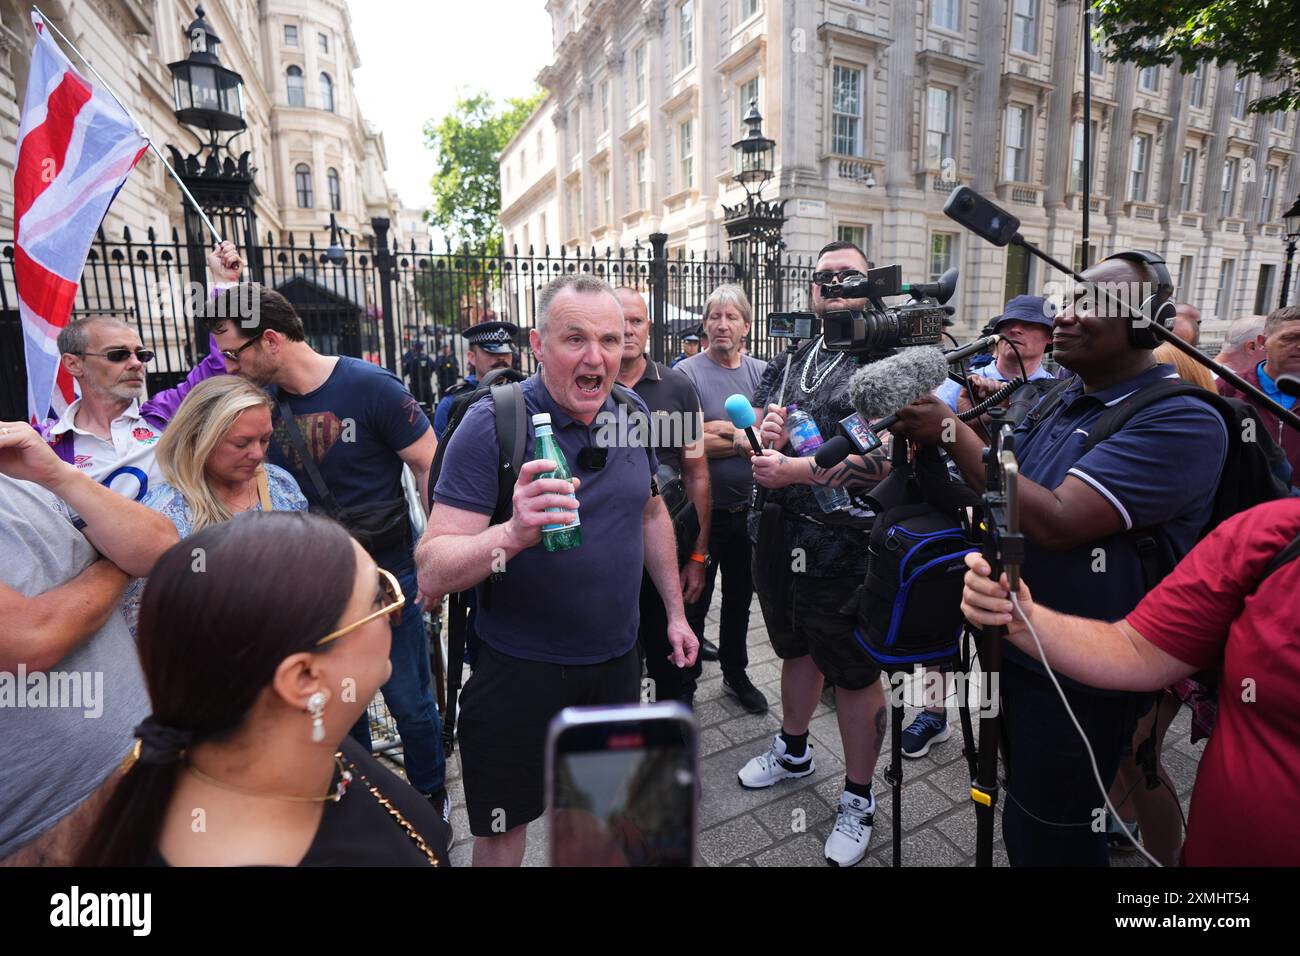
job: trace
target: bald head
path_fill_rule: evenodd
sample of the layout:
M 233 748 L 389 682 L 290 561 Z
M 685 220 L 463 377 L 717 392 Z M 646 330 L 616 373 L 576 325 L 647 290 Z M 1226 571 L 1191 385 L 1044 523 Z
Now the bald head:
M 1175 334 L 1194 347 L 1199 347 L 1201 317 L 1199 310 L 1190 304 L 1180 303 L 1176 305 L 1176 315 L 1173 328 Z

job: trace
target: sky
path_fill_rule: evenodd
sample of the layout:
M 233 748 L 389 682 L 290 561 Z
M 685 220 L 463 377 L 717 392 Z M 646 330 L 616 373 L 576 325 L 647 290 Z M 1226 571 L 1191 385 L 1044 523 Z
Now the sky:
M 362 66 L 354 73 L 354 87 L 364 117 L 383 132 L 388 164 L 387 180 L 408 207 L 425 207 L 430 199 L 428 184 L 433 171 L 433 153 L 425 146 L 422 130 L 427 118 L 440 118 L 452 109 L 460 93 L 483 89 L 499 103 L 509 98 L 527 95 L 536 88 L 536 75 L 552 58 L 551 25 L 542 0 L 349 0 L 353 31 Z

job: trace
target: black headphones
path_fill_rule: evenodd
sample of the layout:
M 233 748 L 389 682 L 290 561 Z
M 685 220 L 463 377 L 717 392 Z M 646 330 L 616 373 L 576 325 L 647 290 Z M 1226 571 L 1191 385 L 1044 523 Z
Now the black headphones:
M 1147 250 L 1134 249 L 1116 252 L 1102 260 L 1121 259 L 1141 263 L 1149 267 L 1155 278 L 1157 288 L 1155 293 L 1144 300 L 1137 308 L 1148 323 L 1159 324 L 1172 332 L 1176 315 L 1176 307 L 1173 301 L 1174 286 L 1164 259 L 1157 254 Z M 1127 316 L 1129 344 L 1136 349 L 1154 349 L 1163 341 L 1148 324 L 1140 324 Z

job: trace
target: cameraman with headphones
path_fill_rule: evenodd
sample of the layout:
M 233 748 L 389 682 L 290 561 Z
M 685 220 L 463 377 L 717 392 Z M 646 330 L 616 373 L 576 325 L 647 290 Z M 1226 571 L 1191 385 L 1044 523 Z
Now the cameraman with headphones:
M 1088 283 L 1075 286 L 1074 300 L 1053 322 L 1054 355 L 1076 377 L 1042 400 L 1017 428 L 1015 449 L 1020 471 L 1020 520 L 1026 543 L 1022 574 L 1038 603 L 1064 613 L 1119 620 L 1136 608 L 1147 587 L 1133 529 L 1157 529 L 1167 567 L 1191 550 L 1208 519 L 1229 447 L 1225 421 L 1213 407 L 1192 396 L 1169 396 L 1140 410 L 1114 434 L 1086 450 L 1088 432 L 1105 411 L 1149 385 L 1176 375 L 1172 366 L 1157 363 L 1152 353 L 1158 342 L 1151 320 L 1171 328 L 1175 317 L 1172 284 L 1162 259 L 1150 252 L 1127 251 L 1113 255 L 1082 273 Z M 1004 652 L 1000 688 L 1008 772 L 1003 830 L 1011 865 L 1108 865 L 1103 807 L 1081 739 L 1040 662 L 1009 645 Z M 1096 757 L 1102 781 L 1109 787 L 1139 714 L 1151 703 L 1148 696 L 1102 689 L 1060 676 L 1060 683 Z M 894 432 L 922 445 L 944 447 L 973 489 L 984 491 L 983 441 L 939 400 L 929 396 L 901 410 Z M 1120 298 L 1138 305 L 1145 320 L 1130 320 L 1126 309 L 1094 292 L 1097 288 L 1135 290 Z

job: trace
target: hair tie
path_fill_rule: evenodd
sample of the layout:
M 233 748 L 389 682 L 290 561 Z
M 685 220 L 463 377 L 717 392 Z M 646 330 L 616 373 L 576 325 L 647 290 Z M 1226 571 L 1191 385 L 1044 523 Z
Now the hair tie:
M 193 739 L 193 732 L 166 726 L 151 715 L 135 728 L 134 735 L 140 742 L 138 759 L 140 763 L 152 765 L 166 765 L 177 761 Z

